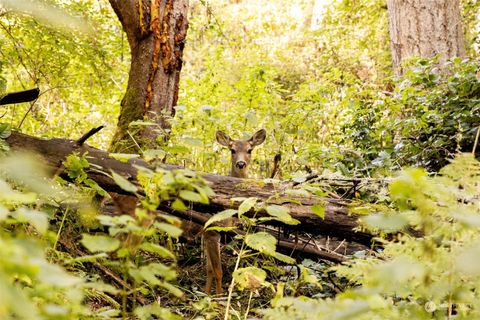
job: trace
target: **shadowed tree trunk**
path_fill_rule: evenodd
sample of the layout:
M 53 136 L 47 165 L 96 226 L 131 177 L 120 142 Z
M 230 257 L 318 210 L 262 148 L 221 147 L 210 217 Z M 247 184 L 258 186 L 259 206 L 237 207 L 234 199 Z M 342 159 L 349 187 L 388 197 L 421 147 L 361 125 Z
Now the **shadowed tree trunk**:
M 387 0 L 389 15 L 390 32 L 392 53 L 394 69 L 397 75 L 401 75 L 405 71 L 402 67 L 402 63 L 408 58 L 414 56 L 430 58 L 438 54 L 440 68 L 449 58 L 456 57 L 464 57 L 466 54 L 460 10 L 459 0 Z
M 131 64 L 127 89 L 121 104 L 121 109 L 117 129 L 112 142 L 111 150 L 115 152 L 138 152 L 138 146 L 153 147 L 159 143 L 163 143 L 168 137 L 170 129 L 169 119 L 173 117 L 175 112 L 174 108 L 177 102 L 179 77 L 182 66 L 182 57 L 188 25 L 187 16 L 188 0 L 109 0 L 125 31 L 131 51 Z M 146 122 L 150 125 L 129 126 L 134 121 Z

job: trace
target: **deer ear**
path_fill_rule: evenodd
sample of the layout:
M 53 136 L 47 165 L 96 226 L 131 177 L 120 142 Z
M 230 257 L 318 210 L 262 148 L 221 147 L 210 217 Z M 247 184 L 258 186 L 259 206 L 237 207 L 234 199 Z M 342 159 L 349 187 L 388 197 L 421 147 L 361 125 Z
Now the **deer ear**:
M 229 147 L 230 145 L 231 139 L 227 134 L 222 131 L 217 131 L 216 134 L 216 139 L 218 143 L 224 146 Z
M 251 142 L 252 146 L 257 146 L 261 144 L 265 141 L 266 137 L 266 131 L 265 129 L 261 129 L 255 133 L 250 139 L 249 141 Z

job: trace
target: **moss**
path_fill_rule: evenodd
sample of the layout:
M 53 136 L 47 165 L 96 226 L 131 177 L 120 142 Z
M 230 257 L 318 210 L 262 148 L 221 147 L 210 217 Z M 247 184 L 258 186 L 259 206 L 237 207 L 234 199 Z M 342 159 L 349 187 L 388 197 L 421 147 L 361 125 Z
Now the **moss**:
M 133 153 L 137 153 L 139 152 L 137 144 L 141 146 L 140 140 L 141 130 L 137 129 L 132 129 L 129 123 L 143 119 L 143 115 L 142 113 L 143 107 L 139 108 L 139 98 L 137 92 L 134 88 L 127 88 L 127 90 L 121 104 L 121 110 L 116 131 L 109 149 L 110 152 Z M 132 136 L 136 140 L 132 141 Z

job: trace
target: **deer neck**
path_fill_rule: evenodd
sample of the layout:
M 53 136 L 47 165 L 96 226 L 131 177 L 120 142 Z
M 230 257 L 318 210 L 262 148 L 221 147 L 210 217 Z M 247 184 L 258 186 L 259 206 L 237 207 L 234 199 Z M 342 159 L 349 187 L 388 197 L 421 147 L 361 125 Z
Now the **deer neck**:
M 231 171 L 230 176 L 238 178 L 244 178 L 244 179 L 248 178 L 248 170 L 246 168 L 242 170 L 236 169 L 234 165 L 233 164 Z

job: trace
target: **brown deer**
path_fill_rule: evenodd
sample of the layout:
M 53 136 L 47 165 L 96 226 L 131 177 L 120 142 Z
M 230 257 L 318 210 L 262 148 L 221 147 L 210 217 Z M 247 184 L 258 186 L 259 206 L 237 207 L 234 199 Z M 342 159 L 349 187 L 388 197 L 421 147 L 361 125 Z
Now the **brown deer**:
M 248 178 L 248 168 L 251 157 L 251 153 L 254 148 L 264 142 L 266 137 L 266 131 L 263 128 L 254 134 L 249 140 L 233 140 L 228 135 L 221 131 L 216 131 L 216 139 L 218 143 L 229 148 L 232 155 L 231 161 L 232 165 L 230 176 L 241 178 Z M 214 277 L 216 282 L 216 291 L 217 295 L 222 294 L 222 279 L 223 275 L 220 249 L 220 243 L 221 237 L 219 233 L 215 231 L 205 231 L 203 235 L 203 240 L 206 258 L 207 276 L 206 286 L 205 290 L 208 295 L 210 292 Z

